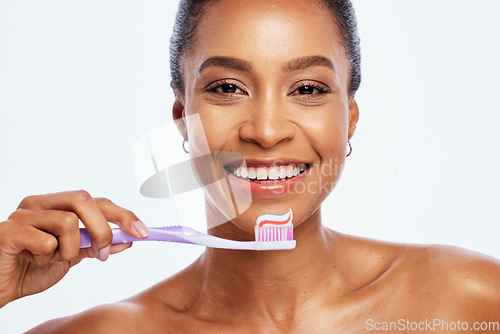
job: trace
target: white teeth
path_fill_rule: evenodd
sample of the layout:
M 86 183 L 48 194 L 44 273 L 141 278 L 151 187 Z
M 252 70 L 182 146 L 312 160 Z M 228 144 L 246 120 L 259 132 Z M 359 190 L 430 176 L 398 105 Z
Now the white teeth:
M 241 177 L 244 178 L 248 178 L 249 174 L 249 172 L 247 168 L 240 168 L 241 170 Z
M 272 180 L 275 180 L 279 178 L 280 170 L 280 168 L 278 167 L 271 167 L 269 168 L 268 169 L 268 178 Z
M 268 177 L 267 168 L 265 167 L 259 167 L 256 172 L 258 181 L 259 180 L 266 180 Z
M 249 169 L 248 167 L 248 175 L 249 173 L 248 177 L 251 179 L 256 179 L 257 175 L 256 174 L 255 168 L 250 167 Z
M 269 167 L 240 167 L 234 170 L 232 173 L 238 177 L 246 179 L 247 178 L 254 180 L 256 179 L 262 182 L 266 180 L 271 180 L 274 182 L 279 182 L 275 180 L 281 180 L 294 177 L 298 175 L 306 169 L 306 164 L 300 164 L 298 165 L 275 166 Z
M 284 166 L 280 166 L 279 169 L 279 178 L 283 179 L 286 178 L 287 170 L 288 169 Z

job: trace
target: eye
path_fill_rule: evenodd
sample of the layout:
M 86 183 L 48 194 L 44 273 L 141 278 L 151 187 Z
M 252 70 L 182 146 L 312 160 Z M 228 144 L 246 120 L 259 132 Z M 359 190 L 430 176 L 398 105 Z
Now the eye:
M 303 86 L 297 89 L 297 92 L 300 94 L 313 94 L 319 91 L 318 89 L 312 86 L 306 86 L 308 85 L 304 86 Z
M 290 96 L 303 95 L 311 95 L 326 94 L 331 92 L 332 91 L 325 86 L 319 84 L 317 83 L 307 82 L 305 83 L 301 83 L 298 88 L 297 88 L 289 94 Z
M 239 88 L 236 84 L 222 80 L 213 83 L 205 89 L 205 91 L 210 92 L 215 92 L 225 94 L 247 94 L 243 90 Z

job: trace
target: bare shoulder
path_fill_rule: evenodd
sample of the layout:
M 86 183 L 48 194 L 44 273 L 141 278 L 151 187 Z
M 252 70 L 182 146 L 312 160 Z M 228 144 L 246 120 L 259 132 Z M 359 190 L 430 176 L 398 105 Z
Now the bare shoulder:
M 364 289 L 373 292 L 377 297 L 376 301 L 390 305 L 385 309 L 394 316 L 407 315 L 411 317 L 440 317 L 446 319 L 467 319 L 475 321 L 497 321 L 500 314 L 500 261 L 490 256 L 453 246 L 435 245 L 415 245 L 386 242 L 336 233 L 338 244 L 344 243 L 343 248 L 351 250 L 347 255 L 349 266 L 357 270 L 355 278 L 366 277 L 361 281 L 366 286 L 376 287 L 376 290 Z
M 98 306 L 72 316 L 51 320 L 32 329 L 29 333 L 161 333 L 177 332 L 189 323 L 184 313 L 187 306 L 191 304 L 197 293 L 196 287 L 198 283 L 191 266 L 177 274 L 136 295 L 120 302 Z
M 98 333 L 102 332 L 107 333 L 117 333 L 140 332 L 140 328 L 136 327 L 141 312 L 137 304 L 120 302 L 120 303 L 107 304 L 96 307 L 75 315 L 51 320 L 44 323 L 27 332 L 30 333 Z
M 498 317 L 500 308 L 500 261 L 492 257 L 472 251 L 452 246 L 434 245 L 412 246 L 406 246 L 402 253 L 399 261 L 401 269 L 412 276 L 412 281 L 426 291 L 428 297 L 434 297 L 438 306 L 440 302 L 444 302 L 450 313 L 461 315 L 483 316 L 487 318 L 494 315 Z

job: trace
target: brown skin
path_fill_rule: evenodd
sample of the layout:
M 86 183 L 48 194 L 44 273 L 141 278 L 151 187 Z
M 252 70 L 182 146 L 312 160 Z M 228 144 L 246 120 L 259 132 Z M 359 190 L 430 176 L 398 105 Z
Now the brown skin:
M 211 233 L 234 239 L 248 239 L 257 215 L 263 212 L 284 212 L 290 206 L 293 210 L 297 249 L 290 251 L 257 252 L 209 249 L 194 263 L 176 275 L 138 295 L 119 303 L 101 306 L 71 317 L 50 321 L 34 329 L 33 333 L 138 332 L 331 332 L 354 333 L 366 332 L 366 320 L 383 321 L 442 319 L 451 322 L 500 321 L 500 263 L 495 259 L 453 247 L 392 244 L 348 236 L 322 226 L 320 205 L 340 177 L 340 173 L 324 174 L 321 167 L 332 165 L 341 171 L 345 156 L 347 139 L 353 135 L 358 117 L 358 109 L 354 97 L 348 93 L 349 69 L 340 38 L 327 10 L 301 1 L 263 1 L 241 2 L 221 0 L 207 11 L 201 21 L 196 45 L 183 62 L 186 92 L 177 92 L 173 116 L 181 121 L 183 116 L 199 112 L 211 150 L 236 150 L 251 158 L 301 157 L 315 164 L 304 183 L 327 182 L 331 187 L 326 190 L 312 187 L 309 192 L 288 194 L 275 198 L 256 198 L 247 212 L 232 221 L 212 229 Z M 222 65 L 207 68 L 198 75 L 198 66 L 211 56 L 233 57 L 251 63 L 252 70 L 236 70 Z M 336 65 L 336 72 L 321 65 L 290 72 L 282 68 L 295 59 L 315 55 L 324 56 Z M 215 92 L 205 92 L 204 87 L 224 78 L 241 89 L 229 94 L 224 87 Z M 188 122 L 179 122 L 180 131 L 189 133 L 191 153 L 196 151 L 202 143 Z M 302 94 L 296 89 L 304 82 L 327 86 L 329 93 Z M 217 204 L 207 200 L 207 223 L 219 214 Z
M 108 199 L 100 198 L 93 198 L 85 191 L 75 191 L 27 197 L 23 200 L 16 211 L 5 221 L 0 223 L 0 270 L 2 274 L 0 278 L 0 308 L 13 300 L 44 291 L 52 286 L 65 276 L 69 269 L 85 258 L 98 258 L 102 261 L 106 261 L 110 254 L 118 253 L 130 247 L 131 243 L 110 246 L 112 236 L 108 221 L 116 224 L 129 234 L 137 238 L 143 238 L 133 227 L 139 220 L 133 213 L 116 205 Z M 79 220 L 83 222 L 91 237 L 92 248 L 80 249 Z

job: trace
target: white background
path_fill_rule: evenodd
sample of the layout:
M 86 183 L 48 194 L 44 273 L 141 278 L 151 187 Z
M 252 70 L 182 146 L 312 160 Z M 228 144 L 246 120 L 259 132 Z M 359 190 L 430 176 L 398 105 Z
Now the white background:
M 342 181 L 323 206 L 325 225 L 342 232 L 397 242 L 454 244 L 500 258 L 498 197 L 500 161 L 499 101 L 500 51 L 498 43 L 500 3 L 494 0 L 467 1 L 463 0 L 387 1 L 357 0 L 355 4 L 362 41 L 363 81 L 357 97 L 360 108 L 360 118 Z M 173 205 L 167 200 L 146 199 L 139 195 L 131 160 L 131 145 L 139 136 L 170 119 L 172 96 L 170 90 L 168 45 L 177 1 L 86 0 L 14 1 L 0 0 L 0 220 L 6 219 L 26 195 L 84 188 L 96 196 L 104 196 L 134 211 L 148 226 L 167 224 L 174 220 Z M 201 253 L 202 247 L 160 243 L 137 243 L 133 248 L 103 263 L 88 259 L 74 269 L 57 285 L 44 293 L 13 302 L 0 311 L 0 332 L 17 333 L 49 319 L 79 312 L 92 306 L 125 298 L 146 288 L 185 267 Z M 174 143 L 181 149 L 181 138 Z

